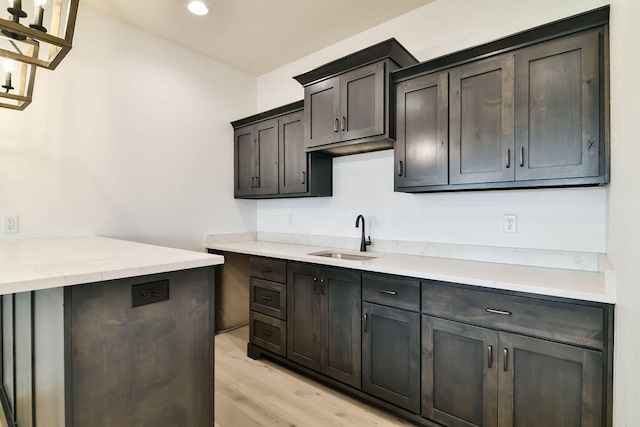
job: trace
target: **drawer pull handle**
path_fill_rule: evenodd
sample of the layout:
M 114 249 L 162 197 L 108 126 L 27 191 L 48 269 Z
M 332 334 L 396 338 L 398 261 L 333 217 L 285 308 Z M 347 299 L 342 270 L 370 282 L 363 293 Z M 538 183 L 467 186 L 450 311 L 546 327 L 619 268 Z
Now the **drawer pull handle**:
M 272 297 L 268 296 L 261 296 L 261 299 L 267 301 L 272 301 Z
M 260 269 L 261 272 L 266 273 L 270 273 L 272 271 L 271 268 L 265 267 L 264 267 Z
M 269 337 L 273 336 L 271 331 L 264 330 L 260 332 L 262 333 L 262 335 Z
M 379 291 L 384 294 L 391 295 L 397 295 L 397 292 L 395 291 L 383 289 L 380 289 Z
M 487 349 L 488 353 L 488 368 L 490 369 L 492 368 L 493 356 L 493 349 L 491 345 L 489 345 Z
M 504 315 L 508 315 L 506 316 L 512 315 L 512 312 L 501 310 L 494 309 L 490 308 L 486 308 L 486 312 L 494 314 Z
M 507 372 L 508 370 L 508 350 L 509 349 L 505 348 L 503 350 L 504 357 L 504 361 L 503 368 L 504 372 Z

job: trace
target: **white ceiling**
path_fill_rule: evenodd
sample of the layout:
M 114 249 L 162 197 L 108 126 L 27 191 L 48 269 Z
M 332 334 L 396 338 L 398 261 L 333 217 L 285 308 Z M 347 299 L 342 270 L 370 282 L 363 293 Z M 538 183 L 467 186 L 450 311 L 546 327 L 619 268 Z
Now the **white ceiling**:
M 260 75 L 333 44 L 435 0 L 206 0 L 212 12 L 203 17 L 193 15 L 186 10 L 187 0 L 82 0 L 81 4 L 92 8 L 123 22 L 166 39 L 253 75 Z

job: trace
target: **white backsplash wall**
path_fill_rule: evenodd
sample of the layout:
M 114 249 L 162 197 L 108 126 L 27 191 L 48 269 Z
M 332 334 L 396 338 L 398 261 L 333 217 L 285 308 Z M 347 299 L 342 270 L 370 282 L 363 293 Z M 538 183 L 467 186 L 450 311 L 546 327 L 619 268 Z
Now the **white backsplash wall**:
M 393 151 L 388 151 L 334 158 L 334 194 L 333 198 L 264 200 L 257 202 L 257 231 L 285 233 L 358 237 L 360 231 L 354 227 L 357 214 L 364 214 L 367 220 L 367 232 L 374 239 L 401 240 L 524 248 L 564 250 L 588 252 L 606 252 L 607 188 L 586 188 L 415 194 L 393 193 Z M 303 88 L 291 77 L 393 36 L 421 61 L 491 41 L 505 36 L 608 4 L 601 0 L 486 0 L 438 0 L 416 10 L 315 53 L 258 78 L 258 110 L 262 111 L 304 98 Z M 518 233 L 503 233 L 503 214 L 517 214 Z
M 606 252 L 606 191 L 602 188 L 525 190 L 411 194 L 393 192 L 393 150 L 334 158 L 334 197 L 318 198 L 262 200 L 258 202 L 258 231 L 299 234 L 354 237 L 360 236 L 360 229 L 355 228 L 355 220 L 358 214 L 364 214 L 366 221 L 366 231 L 375 243 L 370 249 L 375 250 L 376 239 L 418 241 L 475 245 L 595 252 Z M 517 214 L 517 233 L 503 233 L 503 214 Z

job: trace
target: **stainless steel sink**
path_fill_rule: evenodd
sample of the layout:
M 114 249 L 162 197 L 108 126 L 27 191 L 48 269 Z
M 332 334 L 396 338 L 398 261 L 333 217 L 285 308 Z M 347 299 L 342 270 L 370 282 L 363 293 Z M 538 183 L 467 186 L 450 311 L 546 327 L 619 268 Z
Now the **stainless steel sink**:
M 322 251 L 320 252 L 309 253 L 308 255 L 339 259 L 358 261 L 364 261 L 369 260 L 377 258 L 372 256 L 359 255 L 347 253 L 330 251 Z

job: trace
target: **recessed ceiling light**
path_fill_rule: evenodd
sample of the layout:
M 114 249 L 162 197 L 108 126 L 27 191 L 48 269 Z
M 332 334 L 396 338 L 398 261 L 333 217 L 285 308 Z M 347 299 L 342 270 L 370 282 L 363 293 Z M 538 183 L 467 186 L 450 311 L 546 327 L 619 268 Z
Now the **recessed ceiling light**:
M 188 5 L 188 10 L 194 14 L 202 16 L 208 14 L 209 12 L 209 7 L 204 2 L 195 0 L 197 1 L 191 1 Z

